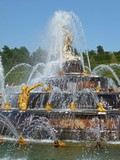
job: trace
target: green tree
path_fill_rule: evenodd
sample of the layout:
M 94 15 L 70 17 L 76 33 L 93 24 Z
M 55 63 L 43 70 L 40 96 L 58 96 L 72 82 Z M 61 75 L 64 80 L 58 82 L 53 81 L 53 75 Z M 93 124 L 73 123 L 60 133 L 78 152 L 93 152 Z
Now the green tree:
M 102 46 L 100 45 L 98 46 L 97 47 L 97 53 L 99 54 L 103 54 L 104 52 L 104 50 Z
M 4 67 L 4 70 L 7 71 L 11 68 L 12 64 L 13 65 L 11 60 L 12 58 L 12 52 L 10 48 L 6 45 L 1 49 L 3 50 L 1 54 L 2 56 L 2 63 Z
M 7 46 L 6 45 L 2 48 L 2 52 L 0 52 L 0 54 L 2 57 L 2 61 L 4 68 L 5 72 L 8 72 L 11 68 L 17 64 L 22 63 L 29 63 L 29 52 L 26 47 L 20 47 L 19 49 L 17 48 L 11 49 Z
M 90 62 L 92 70 L 95 66 L 97 66 L 97 64 L 95 60 L 94 56 L 93 54 L 90 58 Z
M 111 63 L 118 63 L 117 59 L 116 58 L 115 54 L 112 54 L 111 59 Z
M 89 56 L 89 57 L 97 55 L 95 54 L 97 53 L 93 50 L 91 50 L 88 52 Z
M 120 62 L 120 51 L 116 52 L 113 52 L 115 55 L 118 62 L 119 64 Z

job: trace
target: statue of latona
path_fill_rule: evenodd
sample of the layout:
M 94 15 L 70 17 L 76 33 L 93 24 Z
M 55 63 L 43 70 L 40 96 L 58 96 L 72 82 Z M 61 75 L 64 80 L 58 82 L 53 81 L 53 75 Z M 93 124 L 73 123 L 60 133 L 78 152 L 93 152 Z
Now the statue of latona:
M 63 26 L 63 32 L 64 38 L 63 53 L 63 59 L 65 63 L 65 61 L 69 61 L 76 60 L 74 61 L 80 60 L 80 57 L 75 55 L 74 54 L 72 46 L 73 42 L 73 37 L 71 33 L 69 31 L 66 26 Z

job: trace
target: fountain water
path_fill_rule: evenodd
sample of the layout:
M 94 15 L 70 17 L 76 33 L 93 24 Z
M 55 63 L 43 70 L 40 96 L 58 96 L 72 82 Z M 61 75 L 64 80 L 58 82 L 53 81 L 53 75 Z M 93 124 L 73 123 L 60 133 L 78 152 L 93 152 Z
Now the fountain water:
M 13 71 L 18 68 L 22 66 L 30 68 L 32 68 L 32 66 L 30 64 L 22 63 L 17 65 L 13 67 L 12 66 L 12 70 L 11 68 L 10 70 L 5 76 L 6 79 L 8 75 Z
M 15 136 L 13 137 L 18 139 L 20 135 L 17 131 L 15 127 L 13 125 L 9 120 L 8 117 L 7 119 L 5 115 L 4 117 L 4 115 L 0 113 L 0 123 L 1 131 L 0 135 L 3 135 L 8 137 L 12 136 L 10 135 Z
M 4 75 L 4 71 L 2 63 L 2 59 L 0 55 L 0 92 L 2 95 L 1 100 L 2 98 L 2 100 L 1 104 L 5 105 L 4 104 L 6 101 L 5 86 L 5 80 Z
M 114 76 L 114 77 L 118 83 L 119 86 L 120 84 L 120 80 L 117 75 L 114 71 L 110 66 L 114 66 L 120 67 L 119 66 L 118 64 L 111 64 L 109 67 L 108 65 L 104 65 L 102 64 L 98 66 L 93 69 L 93 73 L 96 74 L 98 73 L 96 72 L 100 72 L 102 70 L 109 70 Z

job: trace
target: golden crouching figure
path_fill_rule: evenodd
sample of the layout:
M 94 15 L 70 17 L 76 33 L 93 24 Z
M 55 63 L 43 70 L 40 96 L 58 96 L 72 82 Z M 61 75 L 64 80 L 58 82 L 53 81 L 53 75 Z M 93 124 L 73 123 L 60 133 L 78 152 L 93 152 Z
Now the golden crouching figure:
M 32 86 L 29 87 L 24 85 L 23 87 L 22 85 L 22 91 L 19 96 L 18 99 L 18 105 L 20 110 L 26 110 L 28 107 L 28 103 L 30 96 L 30 91 L 39 86 L 44 86 L 44 84 L 42 83 L 38 84 L 36 84 Z

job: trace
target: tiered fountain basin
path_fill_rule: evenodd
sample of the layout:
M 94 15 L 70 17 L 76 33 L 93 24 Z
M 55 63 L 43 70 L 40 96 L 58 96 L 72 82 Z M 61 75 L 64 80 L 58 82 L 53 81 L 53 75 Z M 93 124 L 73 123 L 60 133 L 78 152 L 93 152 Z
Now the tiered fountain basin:
M 43 121 L 49 121 L 50 126 L 51 124 L 51 129 L 56 132 L 55 133 L 57 138 L 67 140 L 76 140 L 80 141 L 85 140 L 89 136 L 90 141 L 91 140 L 97 140 L 97 135 L 99 135 L 100 139 L 109 141 L 112 140 L 116 141 L 120 140 L 120 111 L 118 110 L 110 110 L 106 112 L 99 112 L 95 109 L 87 110 L 78 110 L 72 111 L 69 109 L 62 110 L 58 109 L 55 109 L 50 111 L 46 111 L 42 109 L 29 109 L 26 111 L 20 111 L 17 109 L 11 109 L 10 111 L 0 110 L 0 113 L 6 117 L 12 124 L 20 134 L 27 138 L 28 137 L 35 139 L 47 138 L 48 139 L 52 137 L 49 127 L 43 124 L 43 131 L 37 130 L 35 125 L 41 126 L 42 125 L 38 123 L 46 123 Z M 0 123 L 1 130 L 3 135 L 6 134 L 7 130 L 5 123 Z M 27 126 L 31 118 L 32 116 L 32 120 L 29 127 Z M 37 122 L 40 118 L 42 122 Z M 35 132 L 30 134 L 29 132 Z M 25 131 L 25 127 L 27 128 Z M 46 127 L 45 131 L 44 127 Z M 40 134 L 44 134 L 44 138 L 43 135 Z
M 35 139 L 54 139 L 71 140 L 75 140 L 80 141 L 90 139 L 88 140 L 101 141 L 99 140 L 108 141 L 114 140 L 118 141 L 120 138 L 120 109 L 119 111 L 120 103 L 120 92 L 116 91 L 108 90 L 108 82 L 106 77 L 101 77 L 90 75 L 84 75 L 80 74 L 73 72 L 75 73 L 66 73 L 66 74 L 56 78 L 51 78 L 46 81 L 47 85 L 51 86 L 51 92 L 48 93 L 42 90 L 34 90 L 30 93 L 30 97 L 28 102 L 28 106 L 26 110 L 20 110 L 18 103 L 18 98 L 20 93 L 16 92 L 16 87 L 7 88 L 9 102 L 11 108 L 0 108 L 0 128 L 1 130 L 0 135 L 5 136 L 12 137 L 16 136 L 13 133 L 15 129 L 17 134 L 21 135 L 26 138 Z M 99 102 L 103 103 L 105 110 L 100 111 L 97 106 Z M 48 109 L 46 106 L 49 102 L 51 108 Z M 10 129 L 12 125 L 13 130 Z

